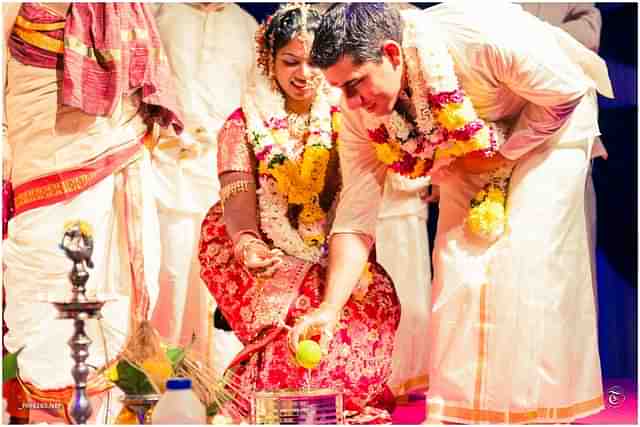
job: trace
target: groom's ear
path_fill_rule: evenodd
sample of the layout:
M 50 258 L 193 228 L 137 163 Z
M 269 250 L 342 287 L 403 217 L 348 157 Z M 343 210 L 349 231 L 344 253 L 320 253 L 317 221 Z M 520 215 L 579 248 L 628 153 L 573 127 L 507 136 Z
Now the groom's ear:
M 396 42 L 392 40 L 385 40 L 382 45 L 382 51 L 385 56 L 387 56 L 394 67 L 400 66 L 402 61 L 401 59 L 402 55 L 401 46 Z

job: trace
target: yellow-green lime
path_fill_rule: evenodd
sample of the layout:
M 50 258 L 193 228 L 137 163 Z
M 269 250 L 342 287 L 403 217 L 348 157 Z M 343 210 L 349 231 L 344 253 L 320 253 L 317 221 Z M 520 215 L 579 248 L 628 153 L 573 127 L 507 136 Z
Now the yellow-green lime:
M 304 340 L 299 342 L 298 347 L 296 353 L 296 360 L 299 365 L 307 369 L 313 369 L 320 363 L 322 355 L 321 349 L 318 343 L 312 340 Z

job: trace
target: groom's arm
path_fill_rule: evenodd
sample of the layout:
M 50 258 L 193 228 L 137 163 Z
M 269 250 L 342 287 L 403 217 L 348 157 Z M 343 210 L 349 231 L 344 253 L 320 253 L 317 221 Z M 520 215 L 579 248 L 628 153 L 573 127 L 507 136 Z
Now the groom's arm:
M 328 284 L 324 302 L 339 307 L 345 306 L 363 271 L 371 248 L 374 242 L 378 208 L 380 204 L 387 166 L 378 160 L 362 119 L 362 114 L 349 110 L 343 101 L 342 110 L 342 128 L 340 132 L 338 147 L 343 185 L 329 244 Z
M 556 41 L 554 28 L 528 14 L 523 13 L 509 17 L 521 28 L 521 33 L 494 38 L 490 44 L 473 46 L 470 53 L 476 65 L 493 78 L 497 84 L 507 88 L 516 95 L 527 101 L 519 115 L 511 135 L 499 152 L 508 159 L 515 160 L 547 141 L 557 133 L 568 121 L 588 90 L 595 87 L 594 83 L 585 75 L 580 66 L 574 63 Z

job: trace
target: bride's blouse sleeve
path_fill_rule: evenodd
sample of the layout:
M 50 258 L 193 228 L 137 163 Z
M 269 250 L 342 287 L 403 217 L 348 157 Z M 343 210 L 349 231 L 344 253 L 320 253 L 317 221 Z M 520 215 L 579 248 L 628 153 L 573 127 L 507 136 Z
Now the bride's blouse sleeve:
M 253 173 L 254 169 L 251 152 L 247 142 L 246 133 L 246 124 L 244 116 L 240 108 L 230 115 L 221 129 L 218 135 L 218 159 L 217 157 L 218 176 L 226 172 L 244 172 Z
M 338 151 L 343 185 L 331 234 L 342 233 L 349 233 L 364 234 L 374 240 L 378 208 L 381 200 L 387 166 L 378 160 L 364 124 L 361 113 L 350 110 L 342 101 L 342 125 L 339 137 Z

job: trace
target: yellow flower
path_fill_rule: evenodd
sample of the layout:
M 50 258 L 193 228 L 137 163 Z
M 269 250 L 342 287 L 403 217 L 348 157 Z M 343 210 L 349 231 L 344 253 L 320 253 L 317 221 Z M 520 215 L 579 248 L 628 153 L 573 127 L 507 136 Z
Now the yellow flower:
M 448 130 L 452 131 L 463 127 L 468 123 L 476 119 L 477 117 L 472 105 L 468 97 L 465 97 L 463 103 L 459 104 L 455 103 L 450 103 L 444 106 L 437 114 L 436 119 Z
M 260 175 L 263 175 L 270 174 L 266 161 L 263 160 L 259 162 L 258 171 Z
M 459 141 L 453 140 L 449 147 L 445 147 L 436 149 L 435 156 L 436 160 L 444 158 L 455 157 L 459 157 L 464 156 L 465 152 L 462 146 Z
M 383 144 L 373 144 L 376 151 L 377 158 L 384 163 L 388 165 L 392 164 L 397 161 L 401 159 L 401 153 L 399 149 L 395 146 L 388 143 Z
M 64 222 L 63 228 L 65 232 L 71 228 L 73 227 L 76 222 L 76 220 L 68 220 Z
M 504 204 L 488 199 L 470 210 L 467 220 L 468 225 L 473 233 L 482 237 L 496 234 L 498 230 L 503 230 L 505 225 L 506 217 Z
M 312 224 L 321 220 L 325 219 L 326 215 L 316 201 L 312 203 L 305 203 L 301 212 L 299 215 L 299 220 L 304 224 Z
M 332 116 L 332 128 L 334 132 L 339 133 L 341 129 L 342 116 L 340 112 L 334 112 Z
M 291 186 L 289 190 L 288 201 L 291 204 L 306 204 L 314 197 L 315 193 L 310 190 L 310 189 L 299 186 Z
M 149 379 L 153 381 L 156 386 L 160 391 L 164 392 L 166 382 L 173 374 L 173 369 L 171 363 L 164 357 L 159 357 L 154 359 L 148 359 L 143 362 L 141 366 L 149 378 Z
M 307 246 L 318 247 L 325 243 L 325 236 L 322 234 L 315 234 L 311 235 L 305 235 L 303 239 L 304 242 Z
M 268 169 L 270 173 L 276 181 L 277 190 L 280 194 L 285 195 L 289 194 L 290 189 L 292 184 L 291 180 L 292 170 L 291 172 L 292 166 L 295 167 L 288 159 L 284 163 L 275 165 Z
M 487 192 L 483 189 L 484 190 L 481 190 L 475 195 L 474 200 L 478 202 L 482 202 L 487 196 Z
M 300 170 L 300 173 L 303 185 L 310 188 L 314 193 L 319 193 L 324 189 L 326 172 L 330 156 L 330 152 L 326 148 L 318 146 L 310 146 L 305 149 Z
M 417 159 L 413 172 L 408 176 L 412 178 L 417 178 L 423 176 L 424 173 L 426 168 L 426 161 L 422 159 Z
M 505 195 L 503 191 L 498 187 L 494 186 L 491 186 L 488 191 L 488 195 L 487 196 L 489 200 L 499 203 L 504 204 L 505 200 Z
M 108 380 L 115 383 L 119 380 L 119 376 L 117 368 L 117 364 L 113 364 L 110 368 L 106 370 L 104 374 L 107 379 Z

